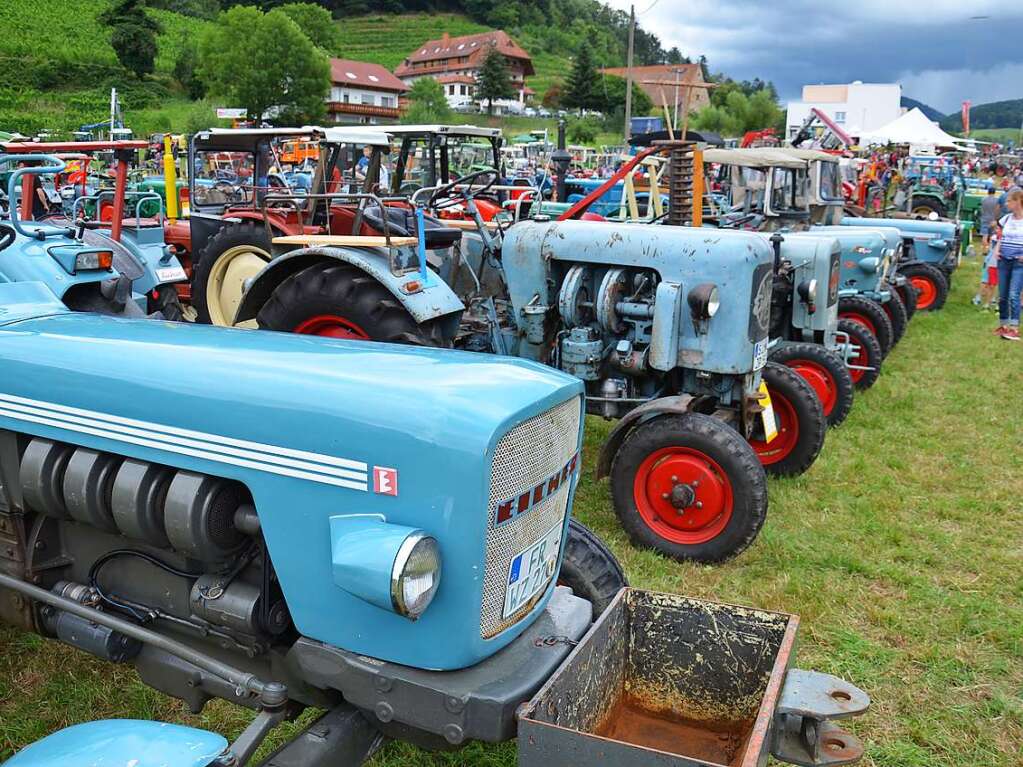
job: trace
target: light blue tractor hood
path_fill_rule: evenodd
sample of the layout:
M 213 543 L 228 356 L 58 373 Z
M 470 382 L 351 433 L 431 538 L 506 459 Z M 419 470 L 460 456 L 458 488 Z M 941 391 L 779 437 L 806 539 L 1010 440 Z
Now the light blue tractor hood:
M 0 285 L 0 370 L 0 427 L 241 482 L 250 490 L 292 618 L 302 635 L 361 654 L 423 668 L 446 669 L 470 666 L 506 645 L 532 621 L 526 618 L 491 639 L 480 636 L 480 617 L 492 463 L 498 439 L 520 423 L 572 399 L 582 408 L 582 386 L 576 379 L 539 364 L 490 355 L 148 320 L 134 320 L 69 312 L 36 284 Z M 424 530 L 440 542 L 444 573 L 435 599 L 417 623 L 362 600 L 332 583 L 331 516 L 379 514 L 388 522 Z M 541 612 L 553 590 L 552 586 L 530 615 Z
M 207 767 L 228 748 L 228 741 L 221 735 L 181 725 L 149 721 L 129 720 L 107 720 L 76 725 L 56 732 L 29 746 L 4 763 L 3 767 Z

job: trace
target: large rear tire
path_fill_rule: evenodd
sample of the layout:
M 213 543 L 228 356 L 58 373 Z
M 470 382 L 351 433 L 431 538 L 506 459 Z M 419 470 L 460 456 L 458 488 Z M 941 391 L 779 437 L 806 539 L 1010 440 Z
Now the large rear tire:
M 852 377 L 844 362 L 837 354 L 818 344 L 808 343 L 780 343 L 771 352 L 769 356 L 770 361 L 785 365 L 797 372 L 812 388 L 820 401 L 829 427 L 836 426 L 845 420 L 852 408 L 854 397 L 854 389 Z
M 918 294 L 916 308 L 925 311 L 938 311 L 943 307 L 947 299 L 949 288 L 948 280 L 943 272 L 932 264 L 918 261 L 902 267 L 899 271 L 916 290 Z
M 839 320 L 838 327 L 839 331 L 847 334 L 850 338 L 850 342 L 856 349 L 854 355 L 848 362 L 860 369 L 850 369 L 850 374 L 856 389 L 865 390 L 874 385 L 879 377 L 883 360 L 880 347 L 876 339 L 868 329 L 859 323 L 848 320 Z
M 192 293 L 192 302 L 197 314 L 197 322 L 225 326 L 232 326 L 248 280 L 255 276 L 271 259 L 271 241 L 265 227 L 250 221 L 228 224 L 209 240 L 201 251 L 193 256 Z
M 892 324 L 884 310 L 879 303 L 870 299 L 858 295 L 840 298 L 838 314 L 840 319 L 846 319 L 858 322 L 866 327 L 875 336 L 882 350 L 882 354 L 885 358 L 893 347 L 894 331 Z
M 447 346 L 438 322 L 418 324 L 409 312 L 383 285 L 357 267 L 332 260 L 312 265 L 290 276 L 277 287 L 256 316 L 259 328 L 327 337 L 429 346 Z
M 623 569 L 614 555 L 597 535 L 584 525 L 573 518 L 569 520 L 569 527 L 564 554 L 557 584 L 571 587 L 575 595 L 592 603 L 594 620 L 607 609 L 611 601 L 620 590 L 628 585 Z
M 811 386 L 796 372 L 785 365 L 769 361 L 764 367 L 762 375 L 770 395 L 776 423 L 777 435 L 770 443 L 763 436 L 762 426 L 758 424 L 753 434 L 759 433 L 760 437 L 751 437 L 750 444 L 764 466 L 766 473 L 776 476 L 794 476 L 804 473 L 813 464 L 824 445 L 826 429 L 826 420 L 821 402 Z
M 893 347 L 898 344 L 904 335 L 908 324 L 908 313 L 900 295 L 896 290 L 890 289 L 890 300 L 880 304 L 890 321 L 893 329 Z
M 939 217 L 943 218 L 947 217 L 947 207 L 941 202 L 931 197 L 923 196 L 925 197 L 914 198 L 911 213 L 914 218 L 921 219 L 927 219 L 932 212 L 937 213 Z
M 611 484 L 616 515 L 635 546 L 654 549 L 677 560 L 717 564 L 738 555 L 754 541 L 766 518 L 768 505 L 766 475 L 751 447 L 734 429 L 718 419 L 703 414 L 689 413 L 663 416 L 636 426 L 627 436 L 615 455 L 611 473 Z

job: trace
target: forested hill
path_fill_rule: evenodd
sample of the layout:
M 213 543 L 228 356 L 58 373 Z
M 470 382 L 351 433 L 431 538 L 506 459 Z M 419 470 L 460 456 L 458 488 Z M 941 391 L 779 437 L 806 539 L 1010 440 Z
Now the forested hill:
M 1015 99 L 972 106 L 970 110 L 970 129 L 985 129 L 1008 128 L 1018 129 L 1023 121 L 1023 99 Z M 943 119 L 940 126 L 945 130 L 958 131 L 963 130 L 961 112 L 957 111 Z
M 477 23 L 504 30 L 517 37 L 530 53 L 538 52 L 568 56 L 584 43 L 590 46 L 598 62 L 610 66 L 625 64 L 629 18 L 626 12 L 614 9 L 597 0 L 318 0 L 320 4 L 331 10 L 336 18 L 343 19 L 372 12 L 397 13 L 448 11 L 464 14 Z M 660 63 L 666 60 L 667 54 L 656 36 L 637 26 L 634 46 L 636 62 L 642 64 Z

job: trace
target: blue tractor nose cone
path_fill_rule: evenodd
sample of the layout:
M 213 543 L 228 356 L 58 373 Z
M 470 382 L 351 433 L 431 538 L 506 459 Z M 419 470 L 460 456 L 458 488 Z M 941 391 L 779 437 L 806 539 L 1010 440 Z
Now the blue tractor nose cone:
M 149 721 L 127 720 L 109 720 L 76 725 L 56 732 L 29 746 L 4 763 L 3 767 L 125 767 L 206 767 L 226 750 L 228 743 L 221 735 L 181 725 Z

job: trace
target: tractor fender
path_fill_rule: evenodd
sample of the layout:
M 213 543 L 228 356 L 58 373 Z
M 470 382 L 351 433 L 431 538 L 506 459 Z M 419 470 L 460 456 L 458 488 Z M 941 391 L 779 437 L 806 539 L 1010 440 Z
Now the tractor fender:
M 683 394 L 657 398 L 644 403 L 632 410 L 619 420 L 600 448 L 596 468 L 596 480 L 609 475 L 615 455 L 627 436 L 636 426 L 664 415 L 680 415 L 691 411 L 696 398 L 690 395 Z
M 289 277 L 316 263 L 336 261 L 353 265 L 378 281 L 394 296 L 419 324 L 448 315 L 460 314 L 466 307 L 450 287 L 431 271 L 427 285 L 411 293 L 405 287 L 411 283 L 423 281 L 419 273 L 396 276 L 390 271 L 386 250 L 373 248 L 312 247 L 296 250 L 277 257 L 256 275 L 242 299 L 235 321 L 239 322 L 254 319 L 275 289 Z
M 252 210 L 230 210 L 230 218 L 248 222 L 251 221 L 265 227 L 268 223 L 273 236 L 291 235 L 302 234 L 302 227 L 288 220 L 287 216 L 268 208 L 265 217 L 261 210 Z

